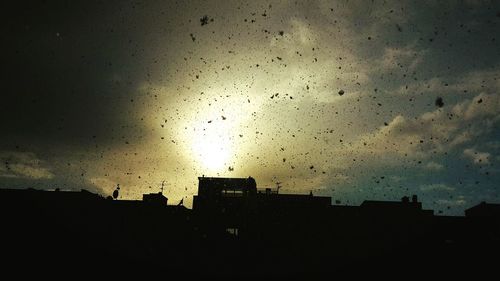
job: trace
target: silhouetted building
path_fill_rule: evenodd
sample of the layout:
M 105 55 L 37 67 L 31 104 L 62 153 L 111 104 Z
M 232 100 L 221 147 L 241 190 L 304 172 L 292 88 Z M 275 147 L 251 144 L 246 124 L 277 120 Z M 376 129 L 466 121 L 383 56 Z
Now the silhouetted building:
M 168 200 L 168 198 L 163 195 L 161 191 L 157 193 L 143 194 L 143 201 L 147 203 L 161 205 L 165 205 L 166 207 Z
M 304 210 L 319 207 L 329 207 L 331 204 L 331 197 L 323 197 L 313 196 L 312 193 L 307 195 L 297 194 L 279 194 L 277 190 L 272 190 L 270 187 L 263 190 L 257 190 L 256 182 L 252 177 L 246 178 L 228 178 L 206 177 L 199 177 L 198 195 L 193 198 L 193 210 L 218 211 L 226 213 L 259 212 L 275 210 L 294 209 L 300 209 Z
M 207 177 L 199 177 L 198 194 L 193 197 L 193 209 L 216 210 L 220 210 L 230 205 L 240 205 L 255 195 L 257 191 L 255 180 L 251 177 L 247 178 L 229 178 Z
M 37 190 L 32 188 L 28 189 L 0 189 L 0 201 L 5 200 L 16 202 L 19 204 L 31 204 L 35 205 L 40 204 L 50 204 L 54 203 L 59 204 L 67 204 L 88 203 L 91 201 L 96 201 L 105 199 L 101 196 L 83 189 L 79 191 L 62 191 L 58 189 L 54 191 Z
M 481 203 L 466 210 L 465 211 L 465 216 L 468 217 L 495 217 L 500 218 L 500 204 L 494 204 L 483 202 L 481 202 Z
M 271 190 L 270 188 L 266 188 L 264 192 L 258 192 L 256 195 L 256 202 L 261 208 L 276 209 L 283 209 L 308 210 L 320 208 L 327 208 L 331 206 L 331 197 L 317 196 L 312 195 L 312 193 L 308 194 L 280 194 L 276 191 Z
M 385 201 L 365 200 L 360 206 L 360 208 L 374 214 L 389 216 L 414 215 L 434 216 L 432 215 L 434 214 L 433 210 L 426 210 L 422 209 L 422 204 L 418 200 L 417 196 L 413 194 L 411 203 L 409 197 L 406 196 L 402 197 L 401 201 Z

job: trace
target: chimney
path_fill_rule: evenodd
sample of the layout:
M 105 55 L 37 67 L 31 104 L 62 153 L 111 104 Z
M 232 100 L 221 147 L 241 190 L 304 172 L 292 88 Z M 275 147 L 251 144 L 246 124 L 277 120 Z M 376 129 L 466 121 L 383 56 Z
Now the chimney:
M 412 203 L 416 204 L 417 202 L 418 204 L 418 200 L 417 195 L 413 195 L 412 198 Z

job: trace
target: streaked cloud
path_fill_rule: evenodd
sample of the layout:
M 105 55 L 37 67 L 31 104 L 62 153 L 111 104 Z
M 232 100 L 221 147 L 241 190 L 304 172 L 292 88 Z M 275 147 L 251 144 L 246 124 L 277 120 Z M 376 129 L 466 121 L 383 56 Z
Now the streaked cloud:
M 0 151 L 0 159 L 2 163 L 0 167 L 0 178 L 21 178 L 38 180 L 39 179 L 51 179 L 55 176 L 50 170 L 45 162 L 39 159 L 34 153 L 28 152 L 4 151 Z
M 425 192 L 430 191 L 447 191 L 452 192 L 450 191 L 455 191 L 455 188 L 454 188 L 442 183 L 438 183 L 440 184 L 434 184 L 422 185 L 420 186 L 420 190 Z
M 465 156 L 471 160 L 474 164 L 481 165 L 485 165 L 490 163 L 491 154 L 487 152 L 480 152 L 473 148 L 468 148 L 463 151 L 464 156 Z

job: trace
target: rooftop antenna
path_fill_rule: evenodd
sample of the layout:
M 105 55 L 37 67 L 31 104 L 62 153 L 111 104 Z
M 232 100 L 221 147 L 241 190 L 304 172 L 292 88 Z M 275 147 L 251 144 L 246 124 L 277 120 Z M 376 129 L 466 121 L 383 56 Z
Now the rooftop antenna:
M 279 194 L 279 190 L 281 187 L 280 183 L 281 185 L 281 182 L 276 182 L 277 190 L 277 194 Z
M 164 189 L 164 185 L 165 181 L 164 179 L 161 184 L 161 189 L 160 194 L 163 194 Z

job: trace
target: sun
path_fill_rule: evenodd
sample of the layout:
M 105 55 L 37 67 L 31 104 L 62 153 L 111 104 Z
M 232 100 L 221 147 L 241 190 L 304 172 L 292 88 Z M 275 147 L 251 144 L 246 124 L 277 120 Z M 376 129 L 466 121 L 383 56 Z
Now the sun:
M 233 154 L 233 145 L 231 139 L 231 127 L 228 122 L 221 120 L 215 120 L 210 123 L 201 123 L 194 129 L 196 129 L 190 137 L 191 146 L 191 150 L 196 162 L 199 163 L 202 168 L 211 172 L 219 172 L 229 167 Z
M 207 138 L 202 138 L 194 142 L 193 149 L 198 160 L 203 166 L 205 168 L 212 171 L 217 171 L 223 169 L 227 164 L 230 158 L 230 154 L 229 147 L 225 144 L 226 142 L 222 140 L 217 141 L 216 139 L 209 137 Z
M 258 110 L 257 101 L 250 104 L 246 96 L 234 96 L 207 107 L 194 102 L 182 110 L 186 113 L 187 118 L 180 123 L 178 131 L 181 132 L 182 144 L 187 159 L 191 160 L 197 170 L 209 173 L 222 173 L 230 171 L 241 162 L 240 158 L 243 152 L 246 148 L 247 143 L 242 136 L 246 134 L 249 120 L 254 112 Z M 218 98 L 219 94 L 204 93 L 211 100 Z M 225 89 L 215 89 L 214 92 L 223 93 Z

